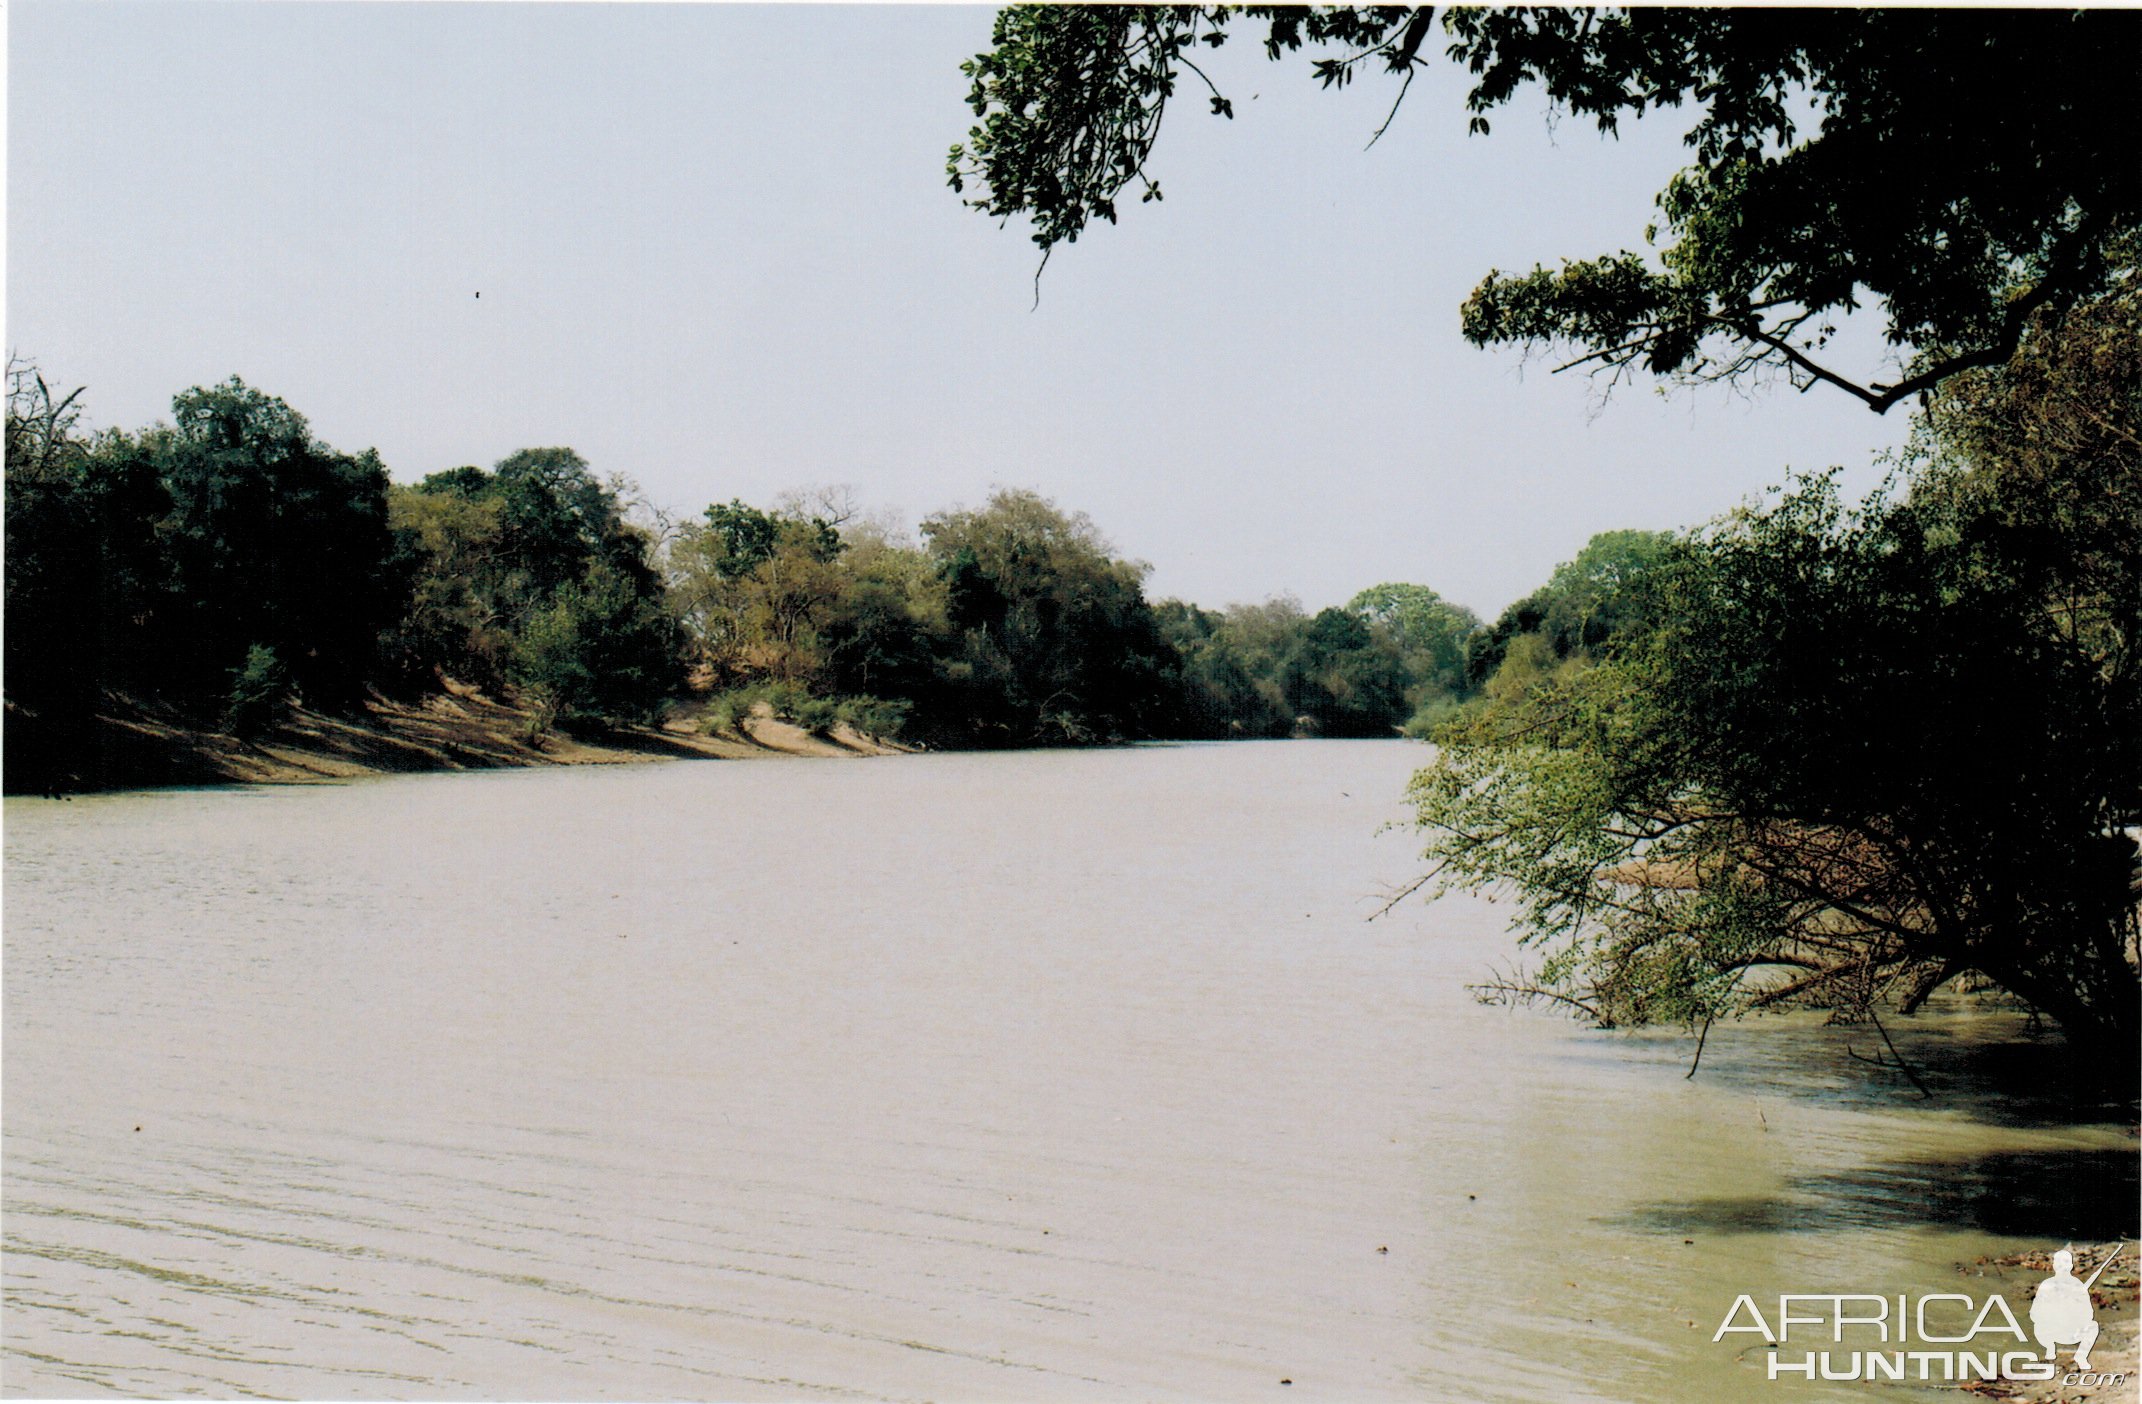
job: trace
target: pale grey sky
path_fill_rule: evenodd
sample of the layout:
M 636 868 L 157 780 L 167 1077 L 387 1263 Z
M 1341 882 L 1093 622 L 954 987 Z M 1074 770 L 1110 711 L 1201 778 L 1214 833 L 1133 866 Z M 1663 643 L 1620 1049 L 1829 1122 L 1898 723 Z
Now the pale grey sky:
M 944 184 L 945 150 L 970 124 L 958 63 L 987 44 L 991 8 L 662 5 L 19 3 L 9 6 L 8 345 L 86 396 L 94 421 L 134 427 L 166 415 L 175 391 L 234 374 L 289 401 L 337 448 L 377 447 L 398 479 L 562 443 L 684 513 L 733 496 L 764 504 L 786 487 L 844 481 L 909 521 L 1012 484 L 1090 513 L 1122 552 L 1153 563 L 1150 591 L 1216 605 L 1292 591 L 1314 609 L 1383 579 L 1418 580 L 1491 616 L 1604 528 L 1682 526 L 1714 515 L 1794 469 L 1845 463 L 1858 487 L 1907 427 L 1835 394 L 1619 391 L 1601 409 L 1594 384 L 1462 343 L 1456 308 L 1483 272 L 1638 245 L 1654 193 L 1682 158 L 1672 112 L 1613 141 L 1526 104 L 1497 115 L 1492 137 L 1465 137 L 1461 74 L 1447 65 L 1420 81 L 1383 142 L 1364 152 L 1392 94 L 1379 79 L 1338 95 L 1317 90 L 1303 60 L 1270 65 L 1241 37 L 1218 56 L 1238 120 L 1211 119 L 1192 95 L 1171 114 L 1157 165 L 1167 196 L 1057 252 L 1033 306 L 1034 246 L 961 205 Z M 1869 370 L 1882 349 L 1864 335 L 1848 353 Z

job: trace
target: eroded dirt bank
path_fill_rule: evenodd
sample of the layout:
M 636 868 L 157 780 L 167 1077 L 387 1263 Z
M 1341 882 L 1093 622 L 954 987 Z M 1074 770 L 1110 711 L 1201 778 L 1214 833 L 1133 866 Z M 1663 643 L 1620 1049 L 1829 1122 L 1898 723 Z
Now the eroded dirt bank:
M 706 735 L 695 710 L 685 706 L 666 724 L 533 733 L 529 708 L 458 686 L 412 703 L 373 698 L 358 716 L 339 717 L 297 708 L 269 734 L 250 741 L 193 726 L 175 712 L 118 698 L 63 736 L 41 720 L 9 711 L 5 735 L 7 792 L 55 794 L 175 785 L 320 783 L 387 773 L 560 765 L 617 764 L 663 759 L 742 759 L 775 756 L 845 756 L 889 754 L 903 749 L 839 727 L 816 734 L 761 713 L 732 729 Z

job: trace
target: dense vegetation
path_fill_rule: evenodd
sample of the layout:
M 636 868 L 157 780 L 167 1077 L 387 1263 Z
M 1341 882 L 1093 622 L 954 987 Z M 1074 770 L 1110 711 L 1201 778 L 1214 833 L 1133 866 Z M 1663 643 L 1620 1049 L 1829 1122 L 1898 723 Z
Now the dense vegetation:
M 1475 659 L 1505 654 L 1481 704 L 1438 735 L 1443 747 L 1413 789 L 1438 884 L 1511 890 L 1534 963 L 1490 984 L 1492 996 L 1559 1001 L 1606 1025 L 1710 1021 L 1789 1004 L 1815 1004 L 1851 1021 L 1910 1012 L 1950 981 L 1994 987 L 2060 1026 L 2082 1054 L 2073 1078 L 2133 1086 L 2142 1016 L 2137 980 L 2137 832 L 2142 806 L 2142 291 L 2131 286 L 2058 319 L 2040 318 L 2013 365 L 1951 378 L 1921 418 L 1912 452 L 1887 491 L 1854 508 L 1840 501 L 1831 476 L 1813 477 L 1695 533 L 1647 542 L 1619 578 L 1519 607 L 1474 641 Z
M 416 697 L 454 682 L 521 701 L 534 731 L 696 718 L 710 730 L 735 730 L 755 714 L 950 747 L 1079 744 L 1131 739 L 1416 734 L 1474 692 L 1467 649 L 1479 621 L 1422 585 L 1384 584 L 1313 616 L 1288 599 L 1218 611 L 1144 596 L 1145 566 L 1119 558 L 1091 521 L 1022 490 L 924 519 L 917 540 L 862 515 L 843 491 L 794 496 L 765 507 L 718 501 L 681 527 L 640 506 L 630 483 L 603 480 L 570 448 L 522 449 L 487 470 L 469 465 L 394 484 L 374 453 L 346 454 L 319 442 L 291 406 L 236 379 L 178 395 L 171 425 L 87 433 L 76 395 L 56 400 L 33 366 L 13 373 L 7 416 L 6 686 L 9 782 L 16 789 L 93 781 L 88 724 L 101 707 L 153 704 L 195 725 L 253 738 L 273 730 L 294 702 L 326 712 L 358 713 L 371 696 Z

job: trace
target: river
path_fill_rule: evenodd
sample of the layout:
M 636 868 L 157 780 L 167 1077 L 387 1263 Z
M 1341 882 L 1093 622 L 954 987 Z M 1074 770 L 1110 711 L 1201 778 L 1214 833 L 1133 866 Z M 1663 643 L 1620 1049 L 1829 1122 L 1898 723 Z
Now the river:
M 8 800 L 5 839 L 5 1391 L 11 1395 L 584 1398 L 1746 1400 L 1865 1397 L 1867 1387 L 1766 1380 L 1750 1336 L 1712 1337 L 1737 1293 L 1959 1291 L 1958 1263 L 2133 1228 L 2134 1140 L 2049 1098 L 2061 1069 L 2004 1015 L 1921 1019 L 1899 1039 L 1944 1093 L 1933 1105 L 1845 1052 L 1874 1053 L 1871 1035 L 1790 1018 L 1714 1033 L 1694 1080 L 1685 1036 L 1601 1034 L 1546 1013 L 1483 1008 L 1463 988 L 1513 956 L 1504 907 L 1459 897 L 1366 916 L 1419 866 L 1400 799 L 1420 748 L 1399 742 L 1290 742 L 846 761 L 709 762 L 392 778 L 334 786 Z

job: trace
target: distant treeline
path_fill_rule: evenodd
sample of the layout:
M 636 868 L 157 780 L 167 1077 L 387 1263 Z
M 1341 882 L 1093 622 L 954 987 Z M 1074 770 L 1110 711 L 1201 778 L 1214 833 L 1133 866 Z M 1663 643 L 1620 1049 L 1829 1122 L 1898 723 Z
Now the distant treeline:
M 415 697 L 453 679 L 528 703 L 537 727 L 653 721 L 690 704 L 716 729 L 764 708 L 801 723 L 954 746 L 1082 744 L 1132 739 L 1421 734 L 1506 672 L 1534 674 L 1599 643 L 1615 626 L 1612 582 L 1656 546 L 1644 533 L 1605 536 L 1491 628 L 1422 584 L 1381 584 L 1312 615 L 1288 598 L 1218 611 L 1144 596 L 1144 566 L 1117 557 L 1091 521 L 1026 491 L 1000 490 L 983 506 L 930 515 L 913 541 L 834 490 L 757 507 L 733 500 L 673 522 L 566 448 L 522 449 L 489 468 L 460 467 L 395 484 L 374 452 L 347 454 L 320 443 L 292 407 L 235 379 L 177 395 L 170 424 L 84 433 L 77 397 L 55 398 L 32 366 L 11 375 L 6 452 L 6 699 L 13 738 L 65 749 L 69 730 L 116 694 L 173 708 L 202 726 L 248 736 L 271 729 L 293 702 L 332 713 L 358 710 L 369 696 Z

